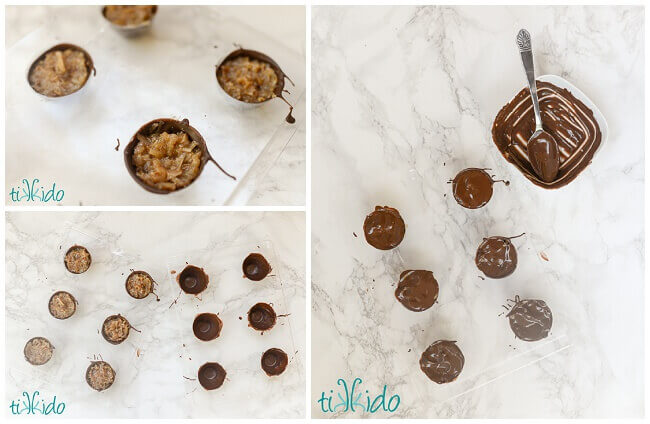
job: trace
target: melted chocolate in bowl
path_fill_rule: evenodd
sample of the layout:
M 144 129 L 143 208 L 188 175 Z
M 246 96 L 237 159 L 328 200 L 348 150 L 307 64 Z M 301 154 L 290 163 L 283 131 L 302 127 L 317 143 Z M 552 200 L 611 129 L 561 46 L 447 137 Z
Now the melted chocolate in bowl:
M 467 168 L 458 173 L 452 182 L 453 195 L 458 204 L 466 208 L 473 209 L 481 208 L 491 199 L 493 192 L 493 184 L 494 182 L 490 176 L 485 170 L 476 168 Z
M 389 250 L 394 248 L 400 244 L 404 237 L 405 233 L 405 224 L 398 210 L 387 206 L 376 206 L 375 210 L 368 215 L 364 222 L 364 232 L 367 242 L 374 247 L 381 250 Z
M 218 363 L 214 362 L 209 362 L 204 364 L 199 368 L 198 373 L 198 378 L 199 382 L 204 389 L 209 390 L 213 390 L 221 387 L 226 377 L 226 372 L 224 368 Z
M 205 341 L 209 341 L 218 338 L 223 325 L 221 320 L 216 314 L 208 313 L 201 313 L 194 319 L 193 328 L 194 335 L 199 339 Z
M 209 278 L 203 269 L 192 265 L 187 265 L 178 276 L 178 282 L 181 288 L 185 293 L 197 295 L 206 289 L 209 282 Z
M 268 304 L 264 303 L 258 303 L 249 310 L 248 315 L 249 325 L 254 329 L 260 331 L 265 331 L 271 329 L 275 325 L 276 319 L 276 314 L 272 307 Z
M 544 130 L 550 134 L 557 143 L 559 154 L 559 169 L 554 180 L 547 182 L 539 177 L 531 164 L 527 147 L 529 138 L 534 134 L 535 124 L 534 114 L 529 88 L 522 89 L 513 100 L 504 106 L 496 116 L 492 129 L 492 139 L 506 160 L 514 165 L 533 183 L 544 188 L 559 188 L 573 181 L 590 163 L 601 142 L 601 130 L 592 111 L 566 89 L 562 89 L 548 82 L 537 81 L 537 91 Z
M 286 353 L 280 349 L 276 348 L 271 348 L 264 353 L 261 359 L 261 366 L 262 368 L 268 376 L 276 376 L 282 374 L 285 370 L 287 366 L 288 362 L 288 357 Z
M 420 360 L 420 368 L 429 379 L 439 384 L 449 383 L 456 379 L 463 369 L 465 360 L 463 354 L 454 341 L 439 340 L 430 345 L 423 353 Z
M 553 320 L 551 311 L 547 304 L 541 300 L 526 299 L 522 300 L 517 296 L 516 303 L 507 315 L 509 319 L 510 326 L 516 337 L 525 341 L 537 341 L 547 337 L 551 329 Z
M 518 259 L 516 249 L 512 243 L 510 238 L 498 236 L 485 238 L 478 248 L 476 253 L 475 262 L 478 269 L 484 273 L 487 277 L 496 279 L 506 277 L 512 274 L 516 268 Z
M 251 280 L 255 281 L 259 281 L 263 279 L 268 275 L 272 268 L 264 256 L 258 253 L 250 253 L 245 259 L 242 266 L 245 277 Z
M 439 291 L 439 286 L 431 271 L 423 270 L 406 270 L 401 273 L 399 282 L 395 292 L 396 297 L 407 309 L 417 312 L 423 311 L 431 307 L 436 302 Z

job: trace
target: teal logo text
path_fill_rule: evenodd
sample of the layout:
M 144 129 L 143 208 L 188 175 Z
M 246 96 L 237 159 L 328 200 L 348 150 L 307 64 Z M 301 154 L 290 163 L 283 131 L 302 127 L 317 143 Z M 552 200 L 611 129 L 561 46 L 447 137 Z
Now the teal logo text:
M 64 194 L 64 189 L 57 189 L 56 183 L 46 187 L 41 184 L 39 179 L 35 178 L 31 180 L 23 179 L 21 185 L 11 188 L 10 194 L 12 202 L 51 202 L 49 201 L 59 202 L 63 200 Z
M 363 383 L 362 379 L 357 377 L 350 384 L 342 378 L 338 379 L 337 384 L 339 387 L 336 394 L 334 390 L 329 390 L 329 394 L 322 392 L 318 402 L 323 413 L 332 412 L 353 412 L 358 411 L 374 413 L 380 410 L 388 412 L 392 412 L 396 411 L 400 403 L 400 397 L 396 393 L 387 398 L 387 386 L 383 385 L 383 390 L 377 395 L 371 394 L 369 390 L 365 390 L 360 387 Z
M 37 415 L 35 414 L 48 415 L 53 414 L 60 415 L 65 411 L 65 403 L 58 402 L 56 396 L 55 396 L 49 401 L 41 397 L 39 391 L 35 391 L 30 394 L 26 390 L 19 399 L 13 400 L 9 406 L 12 414 L 15 415 Z

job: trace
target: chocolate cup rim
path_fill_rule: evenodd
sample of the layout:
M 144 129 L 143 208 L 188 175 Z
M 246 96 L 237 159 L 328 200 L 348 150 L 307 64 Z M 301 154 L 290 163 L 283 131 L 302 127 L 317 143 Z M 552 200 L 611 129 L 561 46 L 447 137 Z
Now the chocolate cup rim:
M 205 291 L 209 284 L 209 279 L 208 275 L 203 268 L 199 267 L 195 265 L 187 264 L 179 274 L 178 272 L 177 282 L 182 291 L 187 294 L 194 295 L 198 295 Z M 193 268 L 199 270 L 204 278 L 205 284 L 201 290 L 195 293 L 193 293 L 186 291 L 181 283 L 181 275 L 189 268 Z
M 193 332 L 196 338 L 202 341 L 211 341 L 216 339 L 220 337 L 220 334 L 223 327 L 223 321 L 219 318 L 217 314 L 212 313 L 208 312 L 204 312 L 196 315 L 194 319 L 192 324 Z M 204 317 L 208 317 L 211 321 L 213 316 L 216 320 L 212 321 L 218 323 L 218 329 L 217 333 L 214 337 L 210 338 L 201 338 L 194 329 L 195 324 L 199 319 Z
M 76 309 L 78 302 L 74 296 L 70 293 L 66 291 L 60 290 L 52 294 L 48 301 L 48 310 L 50 313 L 50 315 L 56 319 L 63 320 L 71 318 L 76 312 Z M 68 295 L 72 298 L 74 306 L 74 310 L 70 316 L 63 318 L 59 318 L 55 316 L 52 312 L 51 304 L 52 300 L 56 295 L 60 294 L 64 293 Z
M 265 351 L 262 355 L 260 360 L 262 369 L 269 377 L 278 376 L 284 373 L 285 372 L 288 365 L 289 360 L 288 358 L 288 354 L 283 350 L 279 348 L 270 348 Z M 286 364 L 285 362 L 283 367 L 281 371 L 277 373 L 269 373 L 265 367 L 264 364 L 264 357 L 270 352 L 278 352 L 280 353 L 282 357 L 286 359 Z
M 68 272 L 75 275 L 79 275 L 84 273 L 88 271 L 92 265 L 92 256 L 89 250 L 84 246 L 75 244 L 68 249 L 64 255 L 63 261 L 64 265 L 64 266 Z M 66 258 L 69 252 L 75 248 L 82 248 L 88 253 L 90 260 L 89 266 L 88 267 L 85 271 L 77 273 L 70 270 L 67 265 L 65 261 L 65 256 Z
M 115 314 L 108 317 L 103 321 L 101 333 L 104 339 L 111 344 L 116 345 L 120 344 L 126 340 L 130 334 L 131 325 L 129 321 L 123 316 L 120 314 Z M 110 340 L 105 332 L 104 325 L 107 321 L 118 318 L 118 317 L 124 319 L 127 323 L 129 327 L 129 329 L 127 332 L 126 336 L 122 339 L 118 341 L 114 341 Z
M 138 185 L 147 191 L 157 194 L 168 194 L 178 192 L 189 187 L 199 179 L 207 162 L 211 161 L 216 162 L 208 151 L 207 144 L 200 132 L 190 125 L 188 119 L 178 120 L 171 118 L 159 118 L 150 121 L 144 124 L 135 132 L 123 151 L 125 165 L 129 174 Z M 191 140 L 196 142 L 201 151 L 201 161 L 198 173 L 190 183 L 183 187 L 171 191 L 159 189 L 151 186 L 147 184 L 136 175 L 136 168 L 132 161 L 133 152 L 138 141 L 137 136 L 139 134 L 149 135 L 156 134 L 167 130 L 171 130 L 177 132 L 184 132 L 189 136 Z M 164 130 L 158 129 L 146 132 L 152 125 L 162 123 Z M 168 125 L 167 129 L 163 125 Z
M 272 270 L 272 268 L 270 264 L 266 258 L 260 253 L 256 252 L 253 252 L 248 254 L 242 263 L 242 270 L 244 274 L 245 278 L 249 279 L 249 280 L 257 282 L 262 280 L 267 277 Z M 267 273 L 261 278 L 257 279 L 251 278 L 246 272 L 246 261 L 252 256 L 257 256 L 261 257 L 268 269 Z
M 153 293 L 153 285 L 155 281 L 148 272 L 139 270 L 134 270 L 136 271 L 133 271 L 126 277 L 125 282 L 125 288 L 127 292 L 127 294 L 133 298 L 139 300 L 143 299 L 147 297 L 152 293 Z M 132 276 L 136 274 L 143 274 L 150 278 L 152 282 L 152 290 L 145 296 L 141 298 L 139 298 L 131 294 L 128 289 L 128 280 L 129 280 L 131 276 Z
M 34 92 L 44 97 L 52 99 L 66 97 L 78 92 L 86 85 L 90 78 L 91 74 L 96 75 L 96 69 L 91 56 L 86 50 L 77 45 L 69 43 L 60 43 L 51 47 L 41 54 L 34 60 L 28 69 L 27 76 L 27 82 Z M 30 77 L 38 62 L 44 58 L 49 53 L 55 51 L 62 51 L 67 49 L 76 50 L 81 52 L 84 54 L 86 61 L 86 66 L 88 74 L 84 81 L 79 88 L 67 94 L 60 96 L 49 96 L 39 92 L 33 87 L 30 81 Z
M 102 360 L 100 361 L 91 361 L 91 363 L 87 368 L 86 373 L 85 375 L 87 384 L 94 390 L 100 392 L 106 390 L 112 386 L 114 384 L 116 376 L 116 373 L 114 369 L 108 362 Z M 98 363 L 103 363 L 107 365 L 111 370 L 113 375 L 113 379 L 109 385 L 109 386 L 103 389 L 97 389 L 93 387 L 90 381 L 90 378 L 89 373 L 92 366 Z
M 258 302 L 251 307 L 248 312 L 247 315 L 249 326 L 255 330 L 262 332 L 271 330 L 277 322 L 277 314 L 274 309 L 270 304 L 262 302 Z M 273 321 L 271 326 L 267 328 L 262 329 L 256 326 L 251 322 L 250 317 L 250 313 L 257 307 L 261 307 L 267 311 L 271 310 L 270 311 L 273 315 Z
M 197 372 L 197 379 L 199 383 L 200 386 L 204 389 L 209 391 L 211 390 L 215 390 L 221 388 L 225 382 L 227 376 L 227 372 L 223 366 L 220 363 L 216 362 L 206 362 L 200 366 Z M 224 379 L 219 386 L 211 388 L 208 388 L 204 386 L 201 382 L 199 376 L 200 378 L 201 370 L 202 370 L 207 367 L 213 367 L 218 368 L 222 370 L 224 374 Z
M 290 80 L 290 79 L 273 59 L 264 53 L 255 50 L 240 48 L 230 52 L 216 67 L 215 75 L 218 85 L 225 94 L 236 101 L 244 104 L 257 105 L 267 102 L 276 98 L 282 98 L 285 84 L 285 78 Z M 219 71 L 226 62 L 241 56 L 244 56 L 264 62 L 270 65 L 277 77 L 278 81 L 273 91 L 275 96 L 259 102 L 248 102 L 235 98 L 228 93 L 221 84 L 218 77 Z
M 47 364 L 52 358 L 55 348 L 51 341 L 45 337 L 40 336 L 37 336 L 30 338 L 25 344 L 23 351 L 23 355 L 24 355 L 26 361 L 30 364 L 35 366 L 39 366 Z M 35 340 L 38 339 L 44 340 L 48 343 L 51 348 L 52 352 L 52 356 L 45 362 L 41 364 L 36 364 L 32 362 L 28 359 L 25 351 L 28 344 L 34 340 Z
M 106 9 L 107 5 L 103 5 L 101 8 L 101 14 L 104 19 L 108 22 L 113 29 L 122 34 L 127 36 L 134 35 L 138 35 L 152 26 L 153 22 L 158 10 L 158 6 L 153 4 L 153 10 L 152 15 L 150 19 L 139 24 L 133 25 L 121 25 L 117 24 L 110 20 L 106 16 Z
M 488 204 L 492 197 L 494 193 L 493 187 L 494 185 L 494 181 L 489 173 L 483 168 L 468 167 L 470 168 L 465 168 L 458 172 L 452 181 L 452 192 L 454 198 L 459 205 L 467 209 L 474 210 L 479 209 L 484 207 Z M 455 194 L 455 190 L 453 188 L 456 185 L 458 176 L 464 172 L 474 170 L 480 171 L 486 175 L 491 181 L 492 192 L 487 200 L 483 205 L 476 207 L 469 207 L 464 205 L 460 202 Z

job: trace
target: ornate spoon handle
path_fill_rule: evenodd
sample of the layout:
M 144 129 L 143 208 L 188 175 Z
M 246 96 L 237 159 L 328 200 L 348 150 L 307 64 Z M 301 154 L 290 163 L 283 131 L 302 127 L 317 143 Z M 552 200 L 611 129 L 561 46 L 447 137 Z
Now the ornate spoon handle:
M 528 82 L 534 109 L 536 125 L 535 130 L 537 131 L 542 130 L 542 123 L 538 101 L 536 85 L 533 59 L 530 35 L 526 29 L 522 29 L 518 32 L 517 39 L 517 43 Z

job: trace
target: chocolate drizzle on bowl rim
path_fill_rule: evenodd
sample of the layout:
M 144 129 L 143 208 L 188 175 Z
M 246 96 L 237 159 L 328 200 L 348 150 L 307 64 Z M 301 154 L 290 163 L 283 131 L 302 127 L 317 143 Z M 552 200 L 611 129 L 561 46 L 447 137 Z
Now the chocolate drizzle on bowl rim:
M 287 76 L 276 62 L 266 54 L 256 51 L 239 47 L 238 49 L 231 52 L 223 59 L 219 63 L 216 67 L 215 76 L 218 85 L 225 96 L 239 104 L 248 105 L 259 105 L 275 98 L 279 98 L 289 106 L 289 112 L 285 119 L 290 124 L 295 123 L 295 119 L 292 114 L 294 108 L 284 96 L 285 91 L 285 78 L 294 86 L 294 82 Z M 225 63 L 239 57 L 246 57 L 266 63 L 272 68 L 277 77 L 277 82 L 273 91 L 275 96 L 259 102 L 247 102 L 231 96 L 224 88 L 218 78 L 219 72 L 221 68 Z
M 68 43 L 61 43 L 50 48 L 37 57 L 30 66 L 27 73 L 27 82 L 34 92 L 45 98 L 51 99 L 67 97 L 80 91 L 89 81 L 91 74 L 96 77 L 96 70 L 92 58 L 88 52 L 82 48 L 76 45 Z M 32 85 L 30 81 L 30 77 L 34 69 L 39 62 L 44 59 L 47 54 L 51 52 L 69 50 L 67 49 L 79 51 L 84 55 L 86 62 L 87 76 L 81 86 L 76 90 L 61 96 L 48 96 L 37 91 Z
M 157 194 L 167 194 L 180 191 L 190 186 L 199 179 L 207 162 L 211 161 L 227 176 L 236 181 L 236 178 L 224 170 L 208 151 L 207 145 L 204 139 L 201 135 L 194 127 L 190 126 L 188 119 L 178 120 L 167 118 L 160 118 L 148 122 L 138 129 L 124 149 L 124 159 L 127 170 L 134 181 L 147 191 Z M 196 142 L 201 152 L 200 166 L 197 174 L 193 180 L 185 186 L 172 190 L 166 190 L 151 186 L 142 180 L 137 176 L 135 164 L 133 162 L 133 156 L 135 148 L 138 143 L 138 135 L 149 136 L 163 132 L 172 133 L 177 133 L 182 132 L 187 134 L 190 140 Z

